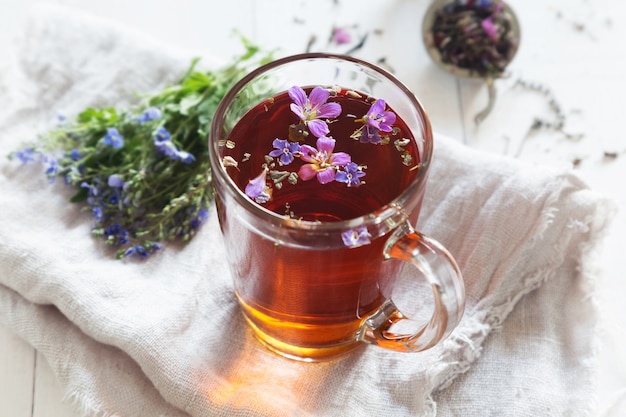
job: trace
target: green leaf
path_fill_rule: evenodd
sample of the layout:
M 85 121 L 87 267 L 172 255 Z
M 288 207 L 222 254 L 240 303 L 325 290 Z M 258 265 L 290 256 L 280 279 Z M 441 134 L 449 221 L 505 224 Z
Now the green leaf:
M 194 107 L 199 103 L 202 101 L 202 96 L 198 94 L 191 94 L 187 96 L 185 96 L 182 100 L 181 99 L 179 112 L 183 115 L 187 115 L 189 114 L 189 110 Z
M 78 190 L 70 199 L 70 202 L 75 203 L 81 202 L 86 200 L 88 196 L 88 189 L 80 187 Z

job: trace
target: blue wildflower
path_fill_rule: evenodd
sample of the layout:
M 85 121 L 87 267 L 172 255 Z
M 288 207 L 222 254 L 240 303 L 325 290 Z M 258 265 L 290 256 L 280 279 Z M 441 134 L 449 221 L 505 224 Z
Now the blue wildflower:
M 163 117 L 161 112 L 158 108 L 154 107 L 150 107 L 146 109 L 145 109 L 143 113 L 135 119 L 139 124 L 144 124 L 151 121 L 155 120 L 159 120 Z
M 101 207 L 99 206 L 92 206 L 92 213 L 94 217 L 94 219 L 98 222 L 102 220 L 103 218 L 103 212 Z
M 207 209 L 202 209 L 197 212 L 195 216 L 191 219 L 190 224 L 193 229 L 197 229 L 198 228 L 208 219 L 209 213 Z
M 172 142 L 168 140 L 162 141 L 155 140 L 154 145 L 158 152 L 159 153 L 170 158 L 174 160 L 178 158 L 178 149 Z
M 194 155 L 188 152 L 184 151 L 178 151 L 177 155 L 177 159 L 186 164 L 190 164 L 194 162 L 196 160 L 195 159 Z
M 141 257 L 146 257 L 150 256 L 150 252 L 143 246 L 138 244 L 138 245 L 130 247 L 124 252 L 123 256 L 126 257 L 137 255 Z
M 155 140 L 158 142 L 170 141 L 171 137 L 171 135 L 167 129 L 162 126 L 156 131 L 155 136 Z
M 48 165 L 45 172 L 45 173 L 51 182 L 53 182 L 59 171 L 59 166 L 56 159 L 52 158 L 47 159 Z
M 113 174 L 108 177 L 107 183 L 109 187 L 116 188 L 122 188 L 125 184 L 121 177 L 117 174 Z
M 80 185 L 81 188 L 85 188 L 88 189 L 88 194 L 91 196 L 97 196 L 99 193 L 99 186 L 97 185 L 90 184 L 86 182 L 82 182 Z
M 294 161 L 294 154 L 297 154 L 300 150 L 300 145 L 296 142 L 290 142 L 286 140 L 282 140 L 277 138 L 273 142 L 273 146 L 275 149 L 269 153 L 270 156 L 275 157 L 280 157 L 278 162 L 282 165 L 287 165 Z
M 335 179 L 336 181 L 346 183 L 348 187 L 361 185 L 360 178 L 366 175 L 359 167 L 356 163 L 352 162 L 345 166 L 345 170 L 341 170 L 337 172 Z
M 157 150 L 157 152 L 168 157 L 173 160 L 179 160 L 186 164 L 190 164 L 195 161 L 195 156 L 188 152 L 180 150 L 171 140 L 171 135 L 165 127 L 160 127 L 155 134 L 154 145 Z
M 116 245 L 123 245 L 129 243 L 129 233 L 118 223 L 113 223 L 104 229 L 104 234 L 109 242 Z
M 84 181 L 79 186 L 88 190 L 87 203 L 91 206 L 97 205 L 101 199 L 100 197 L 101 191 L 100 182 L 99 178 L 95 178 L 92 185 Z
M 105 144 L 115 149 L 121 149 L 124 145 L 124 139 L 123 137 L 116 128 L 112 127 L 107 129 L 107 133 L 103 139 Z
M 15 152 L 15 155 L 21 162 L 25 164 L 30 162 L 34 162 L 36 159 L 36 155 L 39 153 L 33 149 L 29 147 L 19 151 Z
M 82 179 L 80 169 L 74 166 L 70 166 L 68 171 L 65 177 L 65 181 L 67 185 L 75 184 L 78 180 Z
M 72 161 L 77 161 L 81 159 L 82 157 L 82 156 L 78 150 L 74 148 L 70 152 L 70 156 Z

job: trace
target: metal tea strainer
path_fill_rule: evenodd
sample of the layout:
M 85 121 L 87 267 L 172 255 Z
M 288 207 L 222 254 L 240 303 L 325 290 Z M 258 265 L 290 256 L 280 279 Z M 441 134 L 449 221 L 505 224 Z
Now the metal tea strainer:
M 425 13 L 422 29 L 423 40 L 428 53 L 437 66 L 457 77 L 466 78 L 484 79 L 488 88 L 488 106 L 474 117 L 477 124 L 486 118 L 493 108 L 496 98 L 495 80 L 504 76 L 506 67 L 513 59 L 518 49 L 520 40 L 520 26 L 516 15 L 509 5 L 499 0 L 434 0 Z

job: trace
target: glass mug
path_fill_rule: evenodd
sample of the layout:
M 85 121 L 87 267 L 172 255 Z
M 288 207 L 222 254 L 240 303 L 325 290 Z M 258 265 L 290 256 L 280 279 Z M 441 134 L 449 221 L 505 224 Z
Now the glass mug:
M 396 351 L 409 352 L 427 350 L 449 335 L 463 316 L 465 298 L 463 278 L 455 261 L 440 243 L 413 230 L 419 214 L 432 155 L 433 141 L 429 119 L 416 97 L 395 76 L 372 64 L 349 56 L 309 53 L 278 59 L 250 72 L 229 91 L 216 109 L 209 136 L 209 149 L 218 215 L 235 290 L 245 318 L 259 340 L 273 351 L 290 358 L 306 361 L 321 361 L 339 356 L 367 343 Z M 406 317 L 396 306 L 390 296 L 403 265 L 413 266 L 415 279 L 428 281 L 434 298 L 433 315 L 422 323 Z M 413 326 L 410 332 L 396 332 L 405 323 Z M 418 305 L 425 303 L 416 293 L 413 302 Z

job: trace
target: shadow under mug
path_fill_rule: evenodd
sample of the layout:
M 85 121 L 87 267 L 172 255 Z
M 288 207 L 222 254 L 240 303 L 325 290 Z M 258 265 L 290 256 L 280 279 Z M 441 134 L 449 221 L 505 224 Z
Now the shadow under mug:
M 422 351 L 435 345 L 450 334 L 462 318 L 465 302 L 464 283 L 458 267 L 451 255 L 440 243 L 414 230 L 423 199 L 433 146 L 431 126 L 423 107 L 414 95 L 391 74 L 377 66 L 349 56 L 309 53 L 284 58 L 271 62 L 249 73 L 228 92 L 216 110 L 209 137 L 209 150 L 218 214 L 235 291 L 246 319 L 260 341 L 272 350 L 289 358 L 307 361 L 320 361 L 344 354 L 366 343 L 401 352 Z M 224 161 L 229 135 L 245 114 L 260 103 L 295 86 L 339 86 L 384 99 L 412 133 L 421 163 L 418 173 L 399 193 L 397 197 L 380 208 L 360 217 L 340 221 L 322 222 L 299 220 L 270 211 L 250 199 L 233 180 Z M 432 316 L 421 323 L 408 318 L 394 304 L 391 294 L 402 267 L 407 264 L 412 267 L 416 280 L 425 280 L 431 288 L 434 299 Z M 342 236 L 352 230 L 368 230 L 369 244 L 347 248 Z M 411 324 L 411 332 L 397 332 L 398 326 Z M 417 293 L 412 300 L 417 306 L 426 302 Z

